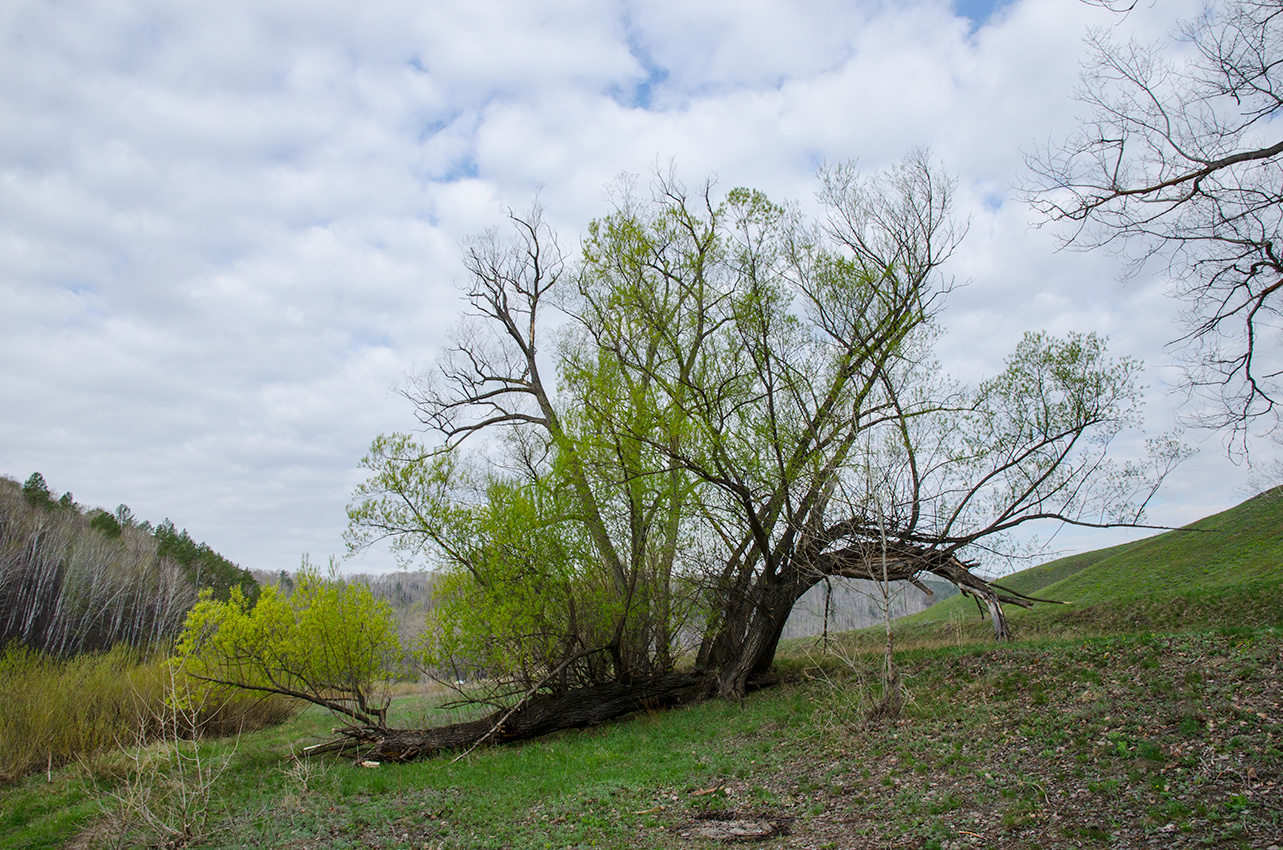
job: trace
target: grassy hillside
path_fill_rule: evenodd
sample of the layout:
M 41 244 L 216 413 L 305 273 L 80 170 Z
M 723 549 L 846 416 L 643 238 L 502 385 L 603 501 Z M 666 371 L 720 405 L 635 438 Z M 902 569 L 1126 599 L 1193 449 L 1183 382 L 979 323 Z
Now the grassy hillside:
M 1061 606 L 1041 605 L 1030 611 L 1010 610 L 1013 624 L 1037 631 L 1082 628 L 1121 633 L 1148 626 L 1150 630 L 1170 630 L 1199 625 L 1214 626 L 1230 622 L 1245 625 L 1283 626 L 1283 490 L 1277 489 L 1259 495 L 1231 509 L 1170 532 L 1126 544 L 1056 560 L 1001 579 L 998 584 L 1020 592 L 1068 604 Z M 975 619 L 976 607 L 972 600 L 957 597 L 899 622 L 899 627 L 910 634 L 932 624 Z
M 93 850 L 134 846 L 394 850 L 597 848 L 695 850 L 756 832 L 772 850 L 919 848 L 934 850 L 1149 847 L 1259 849 L 1283 846 L 1283 544 L 1283 497 L 1260 497 L 1181 531 L 1046 564 L 1011 577 L 1010 586 L 1072 603 L 1017 613 L 1017 643 L 997 645 L 974 611 L 951 600 L 902 624 L 897 656 L 910 701 L 895 722 L 865 719 L 881 696 L 881 635 L 854 632 L 826 642 L 793 640 L 781 661 L 784 683 L 735 703 L 715 701 L 630 718 L 519 745 L 396 765 L 362 767 L 338 758 L 291 759 L 300 746 L 328 737 L 334 719 L 312 709 L 272 729 L 199 744 L 176 740 L 87 759 L 0 787 L 0 850 Z M 393 709 L 412 726 L 454 720 L 428 692 L 405 695 Z
M 1002 579 L 1003 586 L 1022 593 L 1033 595 L 1043 595 L 1046 588 L 1101 562 L 1124 554 L 1139 543 L 1133 542 L 1095 551 L 1083 553 L 1062 558 L 1027 569 Z

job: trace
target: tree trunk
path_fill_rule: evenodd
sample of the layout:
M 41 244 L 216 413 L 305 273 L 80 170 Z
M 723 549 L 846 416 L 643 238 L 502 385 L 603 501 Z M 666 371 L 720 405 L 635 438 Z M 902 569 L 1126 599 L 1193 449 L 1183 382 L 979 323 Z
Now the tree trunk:
M 738 633 L 719 635 L 716 644 L 723 649 L 716 659 L 716 666 L 709 668 L 715 673 L 718 697 L 738 699 L 747 692 L 751 681 L 769 674 L 783 629 L 798 599 L 823 577 L 817 576 L 812 580 L 801 580 L 789 570 L 785 576 L 763 584 L 756 589 L 756 599 Z
M 707 698 L 715 693 L 715 684 L 706 675 L 673 673 L 629 684 L 610 683 L 574 690 L 558 695 L 539 695 L 521 704 L 515 711 L 501 710 L 479 720 L 422 730 L 384 729 L 352 726 L 338 730 L 342 738 L 310 749 L 307 753 L 340 752 L 356 754 L 365 759 L 380 761 L 407 761 L 447 751 L 464 749 L 480 743 L 513 743 L 568 729 L 595 725 L 641 710 L 655 710 Z
M 407 761 L 448 751 L 465 749 L 484 743 L 514 743 L 559 731 L 599 724 L 641 710 L 656 710 L 712 697 L 739 698 L 750 691 L 779 681 L 769 673 L 784 626 L 798 598 L 829 574 L 872 579 L 872 575 L 857 575 L 848 567 L 829 571 L 789 569 L 755 587 L 753 602 L 743 604 L 702 647 L 696 672 L 663 674 L 626 683 L 608 682 L 553 695 L 541 694 L 519 703 L 516 708 L 497 711 L 482 719 L 430 729 L 412 730 L 351 726 L 338 730 L 340 738 L 304 751 L 308 754 L 341 752 L 376 761 Z M 1011 591 L 1000 592 L 956 559 L 927 562 L 894 578 L 905 581 L 922 571 L 942 576 L 986 604 L 998 640 L 1009 640 L 1012 636 L 1002 611 L 1002 601 L 1028 607 L 1033 599 Z
M 807 566 L 786 564 L 774 578 L 762 578 L 752 592 L 751 601 L 728 609 L 732 614 L 723 621 L 721 629 L 706 644 L 712 651 L 701 650 L 698 666 L 715 677 L 718 697 L 739 698 L 745 693 L 751 678 L 764 675 L 770 671 L 782 632 L 797 600 L 809 589 L 827 577 L 836 576 L 874 581 L 913 581 L 919 573 L 932 573 L 948 580 L 963 592 L 982 602 L 987 610 L 998 641 L 1012 640 L 1013 636 L 1002 608 L 1003 601 L 1029 608 L 1033 601 L 1043 601 L 995 586 L 971 572 L 967 564 L 952 556 L 941 556 L 930 550 L 900 545 L 891 557 L 879 561 L 860 549 L 836 552 L 823 558 L 810 559 Z

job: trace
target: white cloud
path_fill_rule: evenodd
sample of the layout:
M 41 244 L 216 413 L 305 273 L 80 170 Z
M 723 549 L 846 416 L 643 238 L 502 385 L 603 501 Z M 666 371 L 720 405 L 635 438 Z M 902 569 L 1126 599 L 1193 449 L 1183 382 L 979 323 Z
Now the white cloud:
M 649 65 L 664 72 L 663 96 L 657 103 L 663 108 L 681 102 L 688 93 L 715 89 L 770 88 L 792 78 L 818 73 L 842 63 L 849 54 L 852 34 L 860 31 L 874 14 L 873 4 L 822 0 L 790 3 L 777 0 L 758 0 L 691 3 L 677 0 L 643 1 L 626 4 L 634 41 Z
M 1150 360 L 1160 389 L 1175 307 L 1152 279 L 1119 288 L 1115 261 L 1104 255 L 1056 254 L 1050 233 L 1030 230 L 1027 210 L 1008 197 L 1021 169 L 1021 151 L 1067 128 L 1083 28 L 1113 18 L 1084 4 L 1052 0 L 1016 1 L 978 29 L 943 0 L 908 3 L 630 0 L 623 2 L 313 2 L 189 4 L 118 0 L 59 4 L 16 2 L 0 7 L 0 395 L 0 472 L 22 479 L 34 469 L 91 504 L 129 503 L 141 517 L 173 519 L 247 567 L 291 568 L 304 550 L 320 560 L 338 548 L 357 463 L 375 433 L 414 427 L 410 408 L 390 391 L 402 373 L 428 364 L 460 311 L 458 240 L 500 222 L 503 206 L 526 207 L 537 191 L 569 248 L 588 220 L 604 210 L 605 185 L 622 171 L 645 173 L 670 161 L 691 185 L 713 174 L 722 188 L 748 184 L 809 204 L 812 171 L 820 161 L 856 158 L 870 170 L 894 162 L 911 146 L 928 145 L 960 179 L 959 200 L 974 222 L 953 271 L 972 283 L 953 295 L 942 352 L 951 371 L 971 377 L 993 369 L 1024 329 L 1104 330 L 1118 350 Z M 1238 498 L 1214 450 L 1179 492 L 1200 511 Z M 1149 38 L 1165 31 L 1178 9 L 1138 8 L 1123 24 Z M 391 564 L 375 553 L 365 568 Z

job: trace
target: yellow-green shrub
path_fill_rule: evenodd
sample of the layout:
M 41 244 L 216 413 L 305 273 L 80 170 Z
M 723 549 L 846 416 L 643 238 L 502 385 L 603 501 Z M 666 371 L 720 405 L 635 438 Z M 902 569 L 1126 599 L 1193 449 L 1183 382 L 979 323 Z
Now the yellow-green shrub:
M 363 724 L 384 725 L 389 701 L 385 693 L 374 694 L 394 672 L 402 654 L 395 615 L 390 605 L 375 598 L 366 585 L 345 583 L 336 577 L 326 579 L 306 564 L 295 577 L 295 591 L 286 598 L 268 586 L 254 603 L 233 588 L 226 603 L 205 594 L 189 614 L 176 649 L 187 673 L 225 692 L 276 694 L 311 702 Z

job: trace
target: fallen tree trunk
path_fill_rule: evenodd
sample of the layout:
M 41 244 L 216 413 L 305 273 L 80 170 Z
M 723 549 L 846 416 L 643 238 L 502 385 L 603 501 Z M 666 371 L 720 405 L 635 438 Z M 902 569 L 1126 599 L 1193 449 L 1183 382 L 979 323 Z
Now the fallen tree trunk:
M 513 743 L 564 730 L 595 725 L 639 711 L 660 709 L 708 698 L 716 693 L 716 680 L 702 673 L 671 673 L 628 684 L 612 682 L 553 695 L 540 694 L 524 701 L 514 709 L 503 709 L 478 720 L 434 728 L 414 730 L 351 726 L 336 730 L 340 736 L 336 740 L 306 749 L 305 754 L 342 753 L 373 761 L 401 762 L 434 755 L 446 751 L 467 749 L 480 743 Z M 765 678 L 751 683 L 759 687 L 772 684 L 777 680 Z
M 876 560 L 865 548 L 853 546 L 816 557 L 804 568 L 791 561 L 786 569 L 763 579 L 733 625 L 725 622 L 711 645 L 702 646 L 695 672 L 662 674 L 629 682 L 606 682 L 553 694 L 537 692 L 560 673 L 560 666 L 512 706 L 473 721 L 426 729 L 393 729 L 373 724 L 351 725 L 336 730 L 337 739 L 306 749 L 303 754 L 340 753 L 371 761 L 403 762 L 451 751 L 466 751 L 481 745 L 513 743 L 561 731 L 599 724 L 641 710 L 656 710 L 713 697 L 736 697 L 779 680 L 770 673 L 782 628 L 798 596 L 825 576 L 913 582 L 924 572 L 947 578 L 964 594 L 974 597 L 989 613 L 997 640 L 1013 638 L 1002 609 L 1002 602 L 1024 607 L 1044 601 L 994 584 L 973 574 L 967 564 L 950 554 L 936 553 L 926 548 L 901 544 L 878 551 Z

